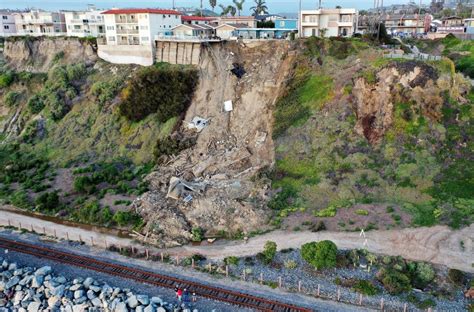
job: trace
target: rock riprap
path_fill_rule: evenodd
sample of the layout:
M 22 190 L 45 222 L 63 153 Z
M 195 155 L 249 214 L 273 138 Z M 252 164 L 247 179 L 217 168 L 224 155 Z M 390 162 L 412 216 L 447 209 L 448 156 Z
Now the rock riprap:
M 89 277 L 85 278 L 76 278 L 71 281 L 62 276 L 53 274 L 52 268 L 48 266 L 37 268 L 28 267 L 18 268 L 16 263 L 10 263 L 0 257 L 0 312 L 14 311 L 25 312 L 50 311 L 78 312 L 87 311 L 107 311 L 116 312 L 139 311 L 155 312 L 160 311 L 172 311 L 174 307 L 159 297 L 150 297 L 146 295 L 136 294 L 127 289 L 115 288 Z M 191 311 L 189 308 L 183 311 Z

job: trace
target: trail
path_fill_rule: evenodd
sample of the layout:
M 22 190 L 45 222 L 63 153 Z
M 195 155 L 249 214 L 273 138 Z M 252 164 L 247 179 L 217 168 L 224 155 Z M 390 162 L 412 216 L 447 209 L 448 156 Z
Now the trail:
M 398 256 L 417 261 L 424 261 L 442 265 L 474 273 L 474 223 L 472 225 L 461 230 L 452 230 L 445 226 L 440 226 L 417 228 L 409 228 L 398 230 L 378 230 L 365 233 L 367 241 L 367 248 L 370 252 L 393 256 Z M 253 255 L 263 250 L 264 243 L 269 240 L 276 242 L 279 249 L 290 248 L 297 248 L 306 242 L 325 240 L 331 240 L 341 249 L 363 248 L 365 238 L 358 232 L 332 232 L 326 231 L 313 233 L 305 231 L 297 232 L 275 231 L 252 238 L 247 241 L 219 241 L 209 245 L 190 245 L 172 248 L 164 250 L 169 254 L 184 256 L 199 253 L 209 258 L 220 259 L 229 256 L 244 256 Z M 79 238 L 87 244 L 102 247 L 112 244 L 123 246 L 137 245 L 132 239 L 118 237 L 114 235 L 105 233 L 98 233 L 92 230 L 82 229 L 22 215 L 11 211 L 0 210 L 0 226 L 7 226 L 9 221 L 14 226 L 18 227 L 20 221 L 23 228 L 28 229 L 32 226 L 36 232 L 42 233 L 44 228 L 50 237 L 55 229 L 57 237 L 65 238 L 67 234 L 71 240 L 79 240 Z M 160 252 L 158 248 L 149 252 Z

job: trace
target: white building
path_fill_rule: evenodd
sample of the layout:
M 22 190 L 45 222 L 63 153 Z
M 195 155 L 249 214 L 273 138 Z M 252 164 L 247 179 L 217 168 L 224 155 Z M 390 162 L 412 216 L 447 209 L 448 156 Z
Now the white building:
M 48 12 L 40 10 L 31 10 L 33 11 L 18 13 L 14 13 L 14 17 L 16 26 L 17 35 L 46 36 L 55 36 L 66 35 L 66 27 L 64 13 L 62 12 Z
M 355 30 L 356 24 L 356 17 L 357 13 L 356 9 L 348 8 L 343 8 L 339 9 L 329 9 L 307 10 L 300 11 L 300 22 L 299 29 L 300 37 L 321 36 L 324 32 L 324 36 L 328 37 L 335 36 L 352 36 Z
M 103 12 L 98 10 L 91 6 L 87 11 L 72 11 L 64 12 L 67 31 L 67 36 L 84 37 L 90 36 L 97 37 L 105 35 L 105 31 L 104 16 L 100 14 Z
M 105 38 L 98 38 L 98 55 L 105 60 L 113 63 L 149 65 L 153 64 L 154 57 L 155 37 L 162 36 L 172 35 L 172 29 L 176 26 L 181 25 L 181 13 L 174 10 L 154 9 L 112 9 L 102 13 L 104 17 L 105 31 L 106 33 Z
M 9 36 L 16 34 L 16 27 L 13 12 L 8 10 L 0 10 L 0 37 L 4 37 Z

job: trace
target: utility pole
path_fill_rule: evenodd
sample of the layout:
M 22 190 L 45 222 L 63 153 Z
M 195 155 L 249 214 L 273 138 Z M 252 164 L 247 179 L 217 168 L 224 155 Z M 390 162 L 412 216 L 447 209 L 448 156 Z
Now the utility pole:
M 173 0 L 172 3 L 173 11 L 176 7 L 175 4 L 175 0 Z
M 202 18 L 203 14 L 203 0 L 200 0 L 200 15 Z
M 303 37 L 302 30 L 302 0 L 299 0 L 299 14 L 298 23 L 299 21 L 298 37 L 301 38 Z

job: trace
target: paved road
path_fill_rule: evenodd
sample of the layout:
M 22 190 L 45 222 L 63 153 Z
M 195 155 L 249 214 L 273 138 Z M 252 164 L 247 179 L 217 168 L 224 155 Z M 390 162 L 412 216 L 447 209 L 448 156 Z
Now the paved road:
M 408 259 L 419 261 L 426 261 L 474 273 L 474 223 L 472 225 L 461 230 L 452 230 L 445 226 L 438 226 L 427 228 L 409 228 L 400 230 L 372 231 L 366 233 L 367 243 L 367 249 L 371 252 L 393 256 L 401 256 Z M 299 232 L 275 231 L 249 239 L 247 243 L 243 241 L 221 241 L 205 246 L 194 246 L 190 245 L 165 250 L 171 255 L 188 255 L 199 253 L 209 258 L 219 259 L 229 256 L 242 256 L 253 255 L 263 250 L 264 243 L 269 240 L 275 241 L 280 249 L 287 248 L 296 248 L 307 242 L 323 240 L 333 240 L 339 248 L 347 249 L 362 248 L 364 243 L 364 238 L 357 232 L 330 232 L 326 231 L 315 233 L 303 231 Z M 57 236 L 65 239 L 67 234 L 72 241 L 80 238 L 88 244 L 104 247 L 111 244 L 118 246 L 129 246 L 135 243 L 130 239 L 68 226 L 17 214 L 13 212 L 1 210 L 0 215 L 0 225 L 8 225 L 8 221 L 18 228 L 20 221 L 23 228 L 29 229 L 32 225 L 36 232 L 42 233 L 44 228 L 50 236 L 55 230 Z M 153 253 L 159 251 L 150 249 Z

